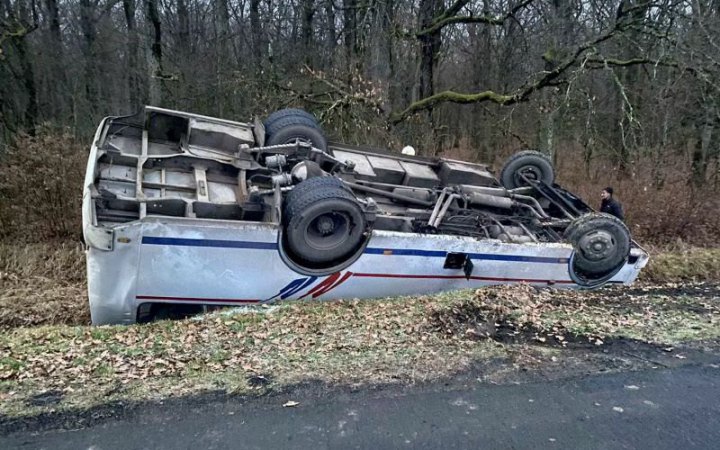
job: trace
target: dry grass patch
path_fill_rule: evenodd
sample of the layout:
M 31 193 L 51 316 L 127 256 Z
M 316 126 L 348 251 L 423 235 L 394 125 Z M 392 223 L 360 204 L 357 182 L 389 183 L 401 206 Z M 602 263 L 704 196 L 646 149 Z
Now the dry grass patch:
M 704 248 L 683 246 L 679 248 L 672 249 L 662 252 L 653 252 L 647 267 L 641 273 L 641 280 L 656 283 L 718 280 L 720 280 L 720 248 Z
M 80 245 L 66 242 L 24 245 L 0 244 L 0 329 L 29 326 L 56 324 L 76 325 L 89 324 L 90 320 L 85 277 L 85 259 Z
M 598 348 L 620 336 L 671 345 L 685 341 L 720 338 L 720 287 L 716 284 L 673 284 L 612 288 L 589 292 L 537 290 L 528 286 L 507 286 L 422 297 L 372 301 L 306 302 L 282 304 L 268 313 L 257 311 L 239 314 L 221 313 L 192 320 L 136 326 L 99 327 L 75 326 L 89 323 L 83 252 L 79 245 L 60 244 L 0 245 L 0 413 L 19 414 L 84 406 L 115 400 L 160 398 L 218 389 L 231 392 L 245 392 L 311 380 L 338 383 L 416 382 L 442 378 L 488 358 L 502 358 L 512 366 L 527 345 L 551 346 L 558 351 L 571 347 Z M 649 270 L 649 279 L 688 279 L 718 276 L 716 250 L 663 255 L 655 253 Z

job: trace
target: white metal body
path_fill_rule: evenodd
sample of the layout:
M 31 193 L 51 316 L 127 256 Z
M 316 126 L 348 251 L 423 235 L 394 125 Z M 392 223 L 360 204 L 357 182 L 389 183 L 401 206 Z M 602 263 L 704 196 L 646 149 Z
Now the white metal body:
M 519 283 L 568 288 L 577 287 L 570 278 L 568 268 L 573 247 L 563 244 L 513 244 L 464 237 L 375 231 L 363 255 L 347 269 L 325 277 L 318 277 L 296 273 L 286 264 L 278 245 L 278 226 L 265 223 L 239 223 L 202 220 L 149 217 L 141 221 L 116 227 L 114 250 L 105 251 L 90 247 L 87 252 L 89 294 L 93 324 L 135 323 L 138 306 L 146 302 L 228 305 L 260 304 L 282 300 L 310 299 L 319 300 L 384 297 L 398 295 L 424 294 L 496 284 Z M 475 267 L 469 280 L 461 270 L 442 269 L 447 252 L 463 252 L 469 255 Z M 610 282 L 632 283 L 648 259 L 643 253 L 634 264 L 627 264 Z

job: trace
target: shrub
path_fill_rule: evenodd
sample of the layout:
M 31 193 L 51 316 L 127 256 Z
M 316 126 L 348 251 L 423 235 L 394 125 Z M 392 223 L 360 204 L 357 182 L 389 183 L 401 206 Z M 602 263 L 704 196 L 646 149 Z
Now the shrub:
M 87 157 L 86 149 L 69 133 L 41 127 L 36 136 L 20 135 L 0 156 L 0 239 L 10 239 L 28 242 L 37 242 L 53 239 L 79 239 L 81 235 L 81 207 L 82 187 Z

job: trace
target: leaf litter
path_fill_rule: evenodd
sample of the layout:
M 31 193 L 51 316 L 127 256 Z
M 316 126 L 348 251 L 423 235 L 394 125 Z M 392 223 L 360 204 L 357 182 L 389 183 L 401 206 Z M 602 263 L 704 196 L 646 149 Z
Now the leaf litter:
M 622 289 L 606 289 L 590 292 L 566 291 L 519 286 L 503 286 L 427 296 L 370 301 L 292 302 L 277 305 L 271 315 L 245 309 L 240 315 L 221 312 L 187 320 L 131 326 L 44 326 L 0 331 L 0 412 L 26 412 L 28 398 L 45 391 L 62 393 L 62 402 L 51 407 L 70 407 L 115 398 L 159 398 L 219 389 L 234 393 L 261 392 L 276 386 L 311 380 L 345 384 L 424 381 L 439 378 L 472 366 L 476 361 L 502 357 L 512 366 L 515 358 L 526 358 L 533 364 L 542 364 L 543 358 L 523 350 L 513 351 L 514 344 L 548 346 L 560 349 L 583 345 L 601 348 L 618 335 L 662 343 L 665 348 L 690 340 L 720 337 L 718 302 L 716 296 L 659 298 L 650 293 L 624 294 Z

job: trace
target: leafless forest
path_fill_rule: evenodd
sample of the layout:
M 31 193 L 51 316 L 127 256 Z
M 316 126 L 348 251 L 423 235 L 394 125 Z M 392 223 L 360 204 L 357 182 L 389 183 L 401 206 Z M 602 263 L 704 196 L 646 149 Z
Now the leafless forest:
M 56 224 L 36 236 L 64 236 L 79 232 L 76 211 L 66 218 L 64 210 L 78 208 L 83 152 L 100 117 L 132 113 L 145 103 L 244 121 L 288 105 L 304 107 L 320 117 L 328 134 L 338 140 L 394 148 L 410 143 L 425 155 L 445 155 L 494 162 L 521 148 L 537 148 L 555 157 L 561 181 L 596 204 L 600 188 L 612 183 L 625 207 L 634 232 L 656 242 L 679 238 L 700 243 L 712 243 L 719 237 L 717 196 L 720 189 L 720 0 L 33 0 L 0 0 L 0 159 L 0 235 L 11 235 L 36 213 L 11 201 L 29 184 L 40 183 L 36 201 L 53 205 L 38 215 L 57 215 Z M 60 181 L 46 181 L 53 167 L 69 167 Z M 50 170 L 32 170 L 45 163 Z

